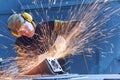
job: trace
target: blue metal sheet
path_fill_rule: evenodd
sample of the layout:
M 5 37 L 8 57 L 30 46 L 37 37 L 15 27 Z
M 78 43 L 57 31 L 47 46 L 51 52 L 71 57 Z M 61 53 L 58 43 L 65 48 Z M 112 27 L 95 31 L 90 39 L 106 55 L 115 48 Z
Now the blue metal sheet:
M 102 75 L 104 74 L 94 75 L 86 75 L 72 74 L 63 74 L 61 75 L 53 75 L 49 76 L 51 75 L 47 76 L 39 77 L 39 76 L 32 78 L 33 77 L 24 78 L 26 77 L 21 78 L 23 77 L 19 78 L 15 77 L 17 78 L 10 77 L 12 78 L 8 77 L 3 78 L 6 80 L 12 79 L 10 80 L 120 80 L 120 75 L 118 74 L 106 74 Z M 0 78 L 0 79 L 4 79 L 2 78 Z
M 97 75 L 85 75 L 71 74 L 66 74 L 62 75 L 57 75 L 50 77 L 36 78 L 32 80 L 120 80 L 120 75 L 118 74 L 110 74 L 112 75 L 108 74 L 102 75 L 103 74 Z

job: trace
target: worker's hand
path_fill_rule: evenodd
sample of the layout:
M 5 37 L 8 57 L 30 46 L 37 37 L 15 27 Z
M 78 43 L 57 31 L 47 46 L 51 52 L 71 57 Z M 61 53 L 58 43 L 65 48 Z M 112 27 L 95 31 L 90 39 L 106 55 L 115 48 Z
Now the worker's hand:
M 60 35 L 58 35 L 56 40 L 55 41 L 54 45 L 53 45 L 55 48 L 57 52 L 62 52 L 66 49 L 67 45 L 67 43 L 64 37 Z

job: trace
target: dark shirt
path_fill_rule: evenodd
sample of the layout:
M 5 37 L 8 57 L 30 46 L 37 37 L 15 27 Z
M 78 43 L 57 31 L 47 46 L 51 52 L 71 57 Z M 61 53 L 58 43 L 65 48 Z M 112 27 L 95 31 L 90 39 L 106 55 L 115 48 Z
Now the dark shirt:
M 68 23 L 70 22 L 65 22 L 61 24 L 61 22 L 50 21 L 48 22 L 43 22 L 37 25 L 35 33 L 33 37 L 31 38 L 26 37 L 24 36 L 17 38 L 15 45 L 16 45 L 24 52 L 21 54 L 19 53 L 17 48 L 16 48 L 18 53 L 18 57 L 24 57 L 24 54 L 27 54 L 27 58 L 28 58 L 30 57 L 30 59 L 32 55 L 33 57 L 44 53 L 48 51 L 52 46 L 53 45 L 55 40 L 56 40 L 57 34 L 59 34 L 59 33 L 55 33 L 60 31 L 61 34 L 61 32 L 64 34 L 69 34 L 69 30 L 70 32 L 74 26 L 78 26 L 76 24 L 77 22 L 76 21 L 72 22 Z M 62 67 L 65 71 L 67 71 L 66 66 L 67 63 L 68 65 L 67 59 L 59 59 L 59 62 Z M 24 70 L 24 67 L 22 63 L 29 63 L 29 61 L 30 61 L 31 63 L 31 59 L 29 60 L 29 58 L 28 60 L 26 59 L 25 61 L 21 61 L 20 59 L 20 65 L 18 62 L 19 68 L 23 68 Z M 28 64 L 28 65 L 29 66 L 31 64 Z M 54 28 L 57 27 L 57 29 Z M 54 32 L 55 29 L 56 32 Z M 26 55 L 25 56 L 26 58 Z M 22 72 L 22 69 L 21 70 Z
M 49 50 L 49 49 L 53 44 L 55 40 L 57 35 L 56 34 L 54 31 L 54 21 L 50 21 L 48 22 L 44 22 L 37 25 L 35 33 L 33 37 L 31 38 L 26 37 L 24 36 L 17 38 L 16 43 L 15 44 L 21 48 L 23 50 L 25 54 L 32 55 L 37 55 L 42 54 Z

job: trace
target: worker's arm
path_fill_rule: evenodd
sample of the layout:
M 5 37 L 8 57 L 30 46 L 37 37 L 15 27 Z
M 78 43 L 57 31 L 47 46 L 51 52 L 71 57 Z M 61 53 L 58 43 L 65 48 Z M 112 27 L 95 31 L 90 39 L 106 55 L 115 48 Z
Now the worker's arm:
M 47 74 L 47 71 L 44 71 L 47 69 L 45 67 L 40 64 L 47 58 L 52 56 L 50 55 L 52 54 L 46 53 L 39 55 L 35 56 L 37 57 L 32 57 L 28 58 L 30 57 L 28 56 L 24 53 L 23 49 L 20 48 L 20 46 L 16 46 L 17 53 L 19 54 L 17 58 L 17 66 L 18 64 L 19 73 L 22 75 L 28 75 L 41 74 L 42 75 L 43 74 Z
M 26 55 L 24 51 L 20 46 L 16 45 L 15 46 L 17 54 L 17 60 L 19 60 L 26 59 L 27 55 L 27 53 Z

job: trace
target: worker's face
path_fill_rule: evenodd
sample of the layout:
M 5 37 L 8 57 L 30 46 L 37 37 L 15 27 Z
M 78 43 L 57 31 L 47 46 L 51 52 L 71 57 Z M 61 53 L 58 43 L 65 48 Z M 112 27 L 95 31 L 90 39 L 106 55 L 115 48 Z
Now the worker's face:
M 18 31 L 19 34 L 30 38 L 33 37 L 33 36 L 35 32 L 35 30 L 32 24 L 26 21 L 25 23 L 21 25 L 20 29 Z

